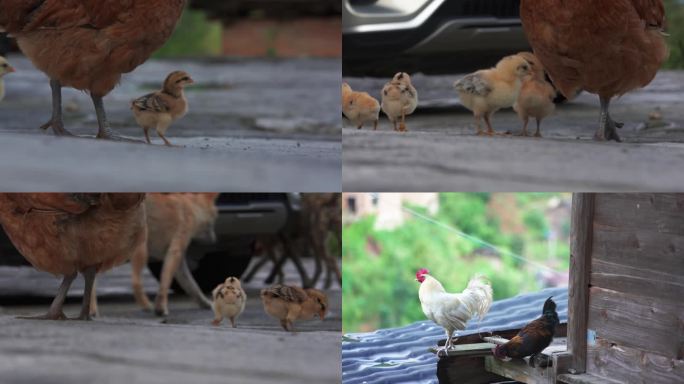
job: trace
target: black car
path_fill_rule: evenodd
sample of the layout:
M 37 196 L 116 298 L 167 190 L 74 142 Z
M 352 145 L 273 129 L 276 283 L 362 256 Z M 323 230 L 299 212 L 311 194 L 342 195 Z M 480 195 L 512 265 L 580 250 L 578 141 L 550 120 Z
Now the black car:
M 530 49 L 519 16 L 520 0 L 343 0 L 343 76 L 377 76 L 386 77 L 400 71 L 432 74 L 461 73 L 493 65 L 503 56 Z
M 235 193 L 233 194 L 221 194 L 216 201 L 219 213 L 215 227 L 217 242 L 212 245 L 205 245 L 193 242 L 188 249 L 187 256 L 188 264 L 199 285 L 206 293 L 225 280 L 226 276 L 241 276 L 248 266 L 254 253 L 254 243 L 258 236 L 276 234 L 288 230 L 298 222 L 300 207 L 298 194 L 259 194 Z M 2 230 L 0 230 L 0 265 L 28 265 L 27 261 L 22 257 Z M 162 262 L 150 261 L 149 267 L 154 276 L 159 278 Z

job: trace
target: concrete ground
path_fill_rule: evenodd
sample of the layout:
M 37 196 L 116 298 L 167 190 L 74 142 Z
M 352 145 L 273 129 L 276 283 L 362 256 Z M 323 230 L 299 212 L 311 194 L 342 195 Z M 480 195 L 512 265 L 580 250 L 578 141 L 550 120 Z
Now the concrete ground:
M 4 180 L 2 190 L 30 190 L 148 190 L 181 191 L 196 190 L 257 191 L 340 191 L 341 155 L 339 107 L 339 59 L 325 59 L 266 61 L 261 60 L 185 61 L 150 61 L 124 77 L 119 87 L 104 99 L 112 129 L 125 136 L 144 141 L 143 131 L 135 122 L 129 106 L 132 99 L 160 88 L 168 72 L 179 69 L 188 71 L 197 83 L 186 91 L 190 108 L 189 113 L 171 126 L 166 137 L 179 148 L 165 148 L 156 134 L 152 133 L 153 146 L 130 143 L 115 143 L 92 140 L 58 139 L 38 128 L 50 118 L 50 90 L 46 77 L 21 56 L 14 55 L 7 58 L 18 71 L 5 77 L 6 97 L 0 104 L 0 179 Z M 89 96 L 71 89 L 63 89 L 66 128 L 76 134 L 93 136 L 97 131 L 95 114 Z
M 341 313 L 341 290 L 337 287 L 327 291 L 331 309 L 325 321 L 314 320 L 296 323 L 297 335 L 282 331 L 277 321 L 264 313 L 258 294 L 269 268 L 265 268 L 245 287 L 248 298 L 247 306 L 235 329 L 225 324 L 219 327 L 211 327 L 212 311 L 200 308 L 184 296 L 172 296 L 168 318 L 160 318 L 136 308 L 131 295 L 129 266 L 125 265 L 107 273 L 98 279 L 98 292 L 101 317 L 91 322 L 71 321 L 42 321 L 17 319 L 16 315 L 37 315 L 46 311 L 59 283 L 58 279 L 28 267 L 0 267 L 0 382 L 7 383 L 184 383 L 340 383 Z M 71 290 L 65 311 L 68 316 L 77 315 L 83 284 L 80 278 Z M 144 280 L 146 290 L 151 297 L 155 294 L 157 285 L 153 277 L 147 273 Z M 286 269 L 287 283 L 298 283 L 298 277 L 289 264 Z
M 598 124 L 599 110 L 597 96 L 585 93 L 558 108 L 556 113 L 542 124 L 543 139 L 514 137 L 510 135 L 493 138 L 476 136 L 472 114 L 460 105 L 451 84 L 462 76 L 413 76 L 413 82 L 419 93 L 420 103 L 417 112 L 407 119 L 408 134 L 394 134 L 385 115 L 381 114 L 380 128 L 376 133 L 367 128 L 359 132 L 346 121 L 343 131 L 343 188 L 347 191 L 573 191 L 684 191 L 684 179 L 681 174 L 684 158 L 684 72 L 662 71 L 649 86 L 614 100 L 611 111 L 616 120 L 625 122 L 625 127 L 619 132 L 625 143 L 594 142 L 592 138 Z M 522 123 L 511 109 L 496 113 L 492 121 L 496 131 L 515 133 L 520 131 Z M 345 79 L 354 89 L 366 91 L 377 97 L 386 79 L 364 78 Z

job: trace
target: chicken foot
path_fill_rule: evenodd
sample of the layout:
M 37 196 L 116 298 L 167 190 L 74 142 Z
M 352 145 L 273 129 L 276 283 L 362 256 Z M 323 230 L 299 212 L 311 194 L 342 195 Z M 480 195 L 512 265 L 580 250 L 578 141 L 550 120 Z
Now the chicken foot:
M 446 330 L 447 336 L 444 347 L 438 347 L 436 348 L 437 354 L 438 357 L 443 351 L 444 357 L 448 357 L 448 350 L 453 347 L 453 343 L 452 336 L 453 332 L 447 331 Z
M 76 318 L 70 320 L 75 320 L 90 321 L 92 320 L 90 308 L 91 308 L 91 298 L 94 292 L 94 287 L 97 270 L 97 266 L 93 266 L 85 269 L 82 273 L 84 277 L 85 284 L 82 307 L 80 315 Z
M 47 314 L 39 316 L 29 317 L 17 317 L 20 319 L 49 320 L 66 320 L 67 318 L 63 312 L 62 308 L 68 291 L 73 281 L 77 276 L 77 274 L 75 271 L 72 275 L 65 275 L 56 295 L 49 309 Z
M 108 121 L 104 107 L 103 101 L 101 96 L 91 95 L 91 97 L 96 112 L 98 124 L 98 133 L 96 138 L 101 139 L 116 141 L 139 142 L 141 141 L 123 137 L 118 135 L 112 130 Z
M 613 140 L 620 143 L 622 141 L 617 132 L 617 129 L 622 128 L 625 124 L 616 122 L 612 119 L 609 112 L 610 98 L 600 97 L 601 111 L 599 128 L 594 137 L 595 140 L 600 141 L 608 141 Z
M 61 83 L 57 80 L 50 80 L 50 84 L 52 92 L 52 115 L 49 121 L 41 126 L 41 129 L 46 130 L 51 127 L 56 136 L 74 136 L 73 134 L 64 128 L 62 112 L 62 94 L 61 90 L 62 88 Z

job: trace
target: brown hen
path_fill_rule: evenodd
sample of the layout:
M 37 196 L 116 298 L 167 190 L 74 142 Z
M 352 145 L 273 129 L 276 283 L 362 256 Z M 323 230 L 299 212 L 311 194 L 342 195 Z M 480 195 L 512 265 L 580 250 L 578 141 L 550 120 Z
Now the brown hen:
M 66 86 L 90 93 L 98 118 L 98 138 L 116 139 L 107 121 L 102 99 L 119 83 L 122 74 L 130 72 L 143 63 L 170 37 L 185 5 L 185 0 L 0 0 L 0 30 L 4 30 L 14 36 L 25 55 L 29 57 L 36 67 L 48 75 L 52 89 L 53 108 L 51 120 L 43 128 L 51 127 L 56 135 L 71 135 L 63 126 L 61 102 L 61 87 Z
M 569 99 L 583 89 L 600 97 L 601 115 L 599 128 L 595 135 L 596 140 L 610 140 L 621 141 L 616 129 L 624 125 L 616 122 L 610 117 L 609 108 L 611 99 L 649 84 L 669 54 L 664 40 L 665 14 L 662 0 L 521 0 L 521 17 L 525 31 L 535 54 L 541 61 L 557 88 Z
M 145 195 L 138 193 L 114 194 L 77 194 L 56 193 L 52 194 L 0 194 L 0 223 L 16 248 L 37 269 L 65 277 L 47 314 L 36 318 L 57 320 L 66 318 L 62 310 L 64 300 L 71 284 L 79 272 L 85 276 L 85 286 L 82 309 L 78 319 L 89 320 L 91 297 L 96 274 L 107 270 L 126 261 L 133 252 L 146 244 L 145 212 L 142 203 Z

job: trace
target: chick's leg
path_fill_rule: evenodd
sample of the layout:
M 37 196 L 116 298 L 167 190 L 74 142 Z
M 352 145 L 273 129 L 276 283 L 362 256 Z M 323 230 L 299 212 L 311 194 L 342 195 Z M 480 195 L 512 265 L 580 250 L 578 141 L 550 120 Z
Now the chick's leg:
M 496 132 L 494 131 L 490 121 L 490 114 L 485 114 L 484 117 L 485 122 L 487 126 L 487 131 L 486 135 L 491 136 L 492 136 L 496 135 Z
M 399 125 L 399 131 L 402 132 L 406 132 L 407 130 L 405 122 L 406 112 L 404 108 L 402 108 L 401 121 Z
M 522 131 L 519 136 L 527 137 L 528 136 L 528 132 L 527 130 L 529 122 L 529 117 L 525 116 L 523 120 L 523 126 Z
M 617 128 L 622 128 L 625 124 L 615 122 L 611 117 L 609 112 L 610 98 L 602 97 L 600 99 L 601 109 L 600 122 L 599 127 L 594 137 L 595 140 L 600 141 L 608 141 L 613 140 L 617 142 L 622 142 L 617 132 Z
M 56 295 L 53 301 L 47 314 L 41 316 L 31 317 L 17 317 L 23 319 L 50 320 L 65 320 L 66 317 L 62 310 L 63 304 L 66 297 L 68 291 L 73 281 L 78 275 L 75 271 L 72 275 L 65 275 Z
M 73 320 L 79 320 L 88 321 L 92 320 L 91 313 L 90 314 L 91 297 L 93 293 L 96 275 L 97 271 L 97 267 L 93 266 L 85 269 L 82 273 L 84 277 L 85 283 L 84 293 L 83 300 L 82 308 L 79 316 Z
M 536 131 L 534 136 L 539 138 L 543 137 L 542 136 L 540 128 L 541 123 L 541 119 L 536 119 L 537 127 Z
M 50 121 L 40 127 L 41 129 L 46 130 L 51 127 L 55 135 L 60 136 L 74 136 L 64 128 L 62 112 L 62 95 L 61 91 L 62 87 L 60 82 L 56 80 L 50 80 L 50 84 L 52 92 L 52 115 Z

